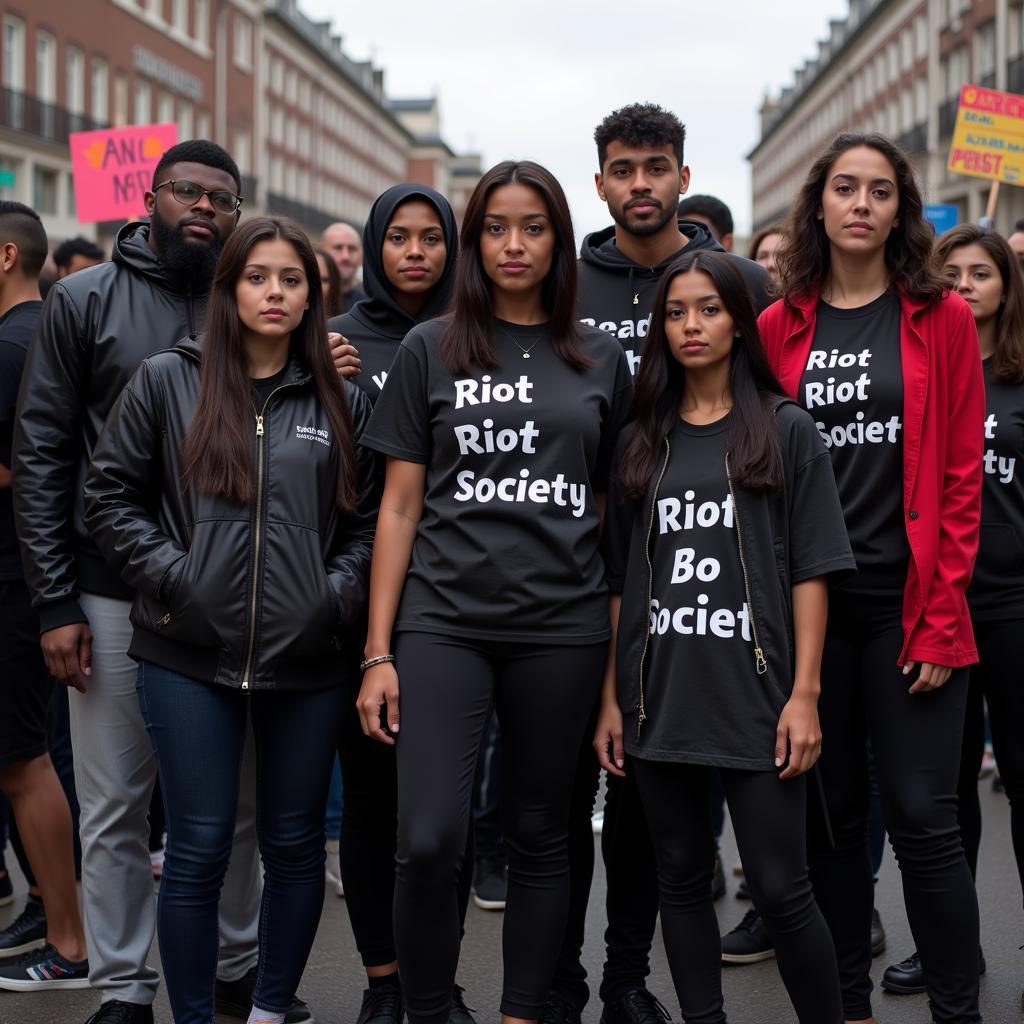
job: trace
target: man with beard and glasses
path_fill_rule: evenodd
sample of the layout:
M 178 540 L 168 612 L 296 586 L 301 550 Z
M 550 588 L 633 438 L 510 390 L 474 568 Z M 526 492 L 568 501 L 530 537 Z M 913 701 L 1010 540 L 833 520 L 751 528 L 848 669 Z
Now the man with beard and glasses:
M 652 304 L 661 274 L 684 251 L 724 251 L 705 225 L 677 218 L 677 205 L 690 184 L 690 169 L 684 162 L 685 127 L 674 114 L 654 104 L 632 104 L 609 114 L 594 131 L 600 166 L 594 178 L 599 196 L 606 203 L 615 224 L 584 238 L 579 267 L 579 306 L 582 322 L 605 330 L 620 340 L 635 374 L 651 320 Z M 639 796 L 627 763 L 626 778 L 608 778 L 601 842 L 607 877 L 607 951 L 600 991 L 603 1007 L 600 1024 L 664 1024 L 668 1012 L 645 986 L 659 903 L 654 854 Z M 589 993 L 580 957 L 594 861 L 591 817 L 600 776 L 591 729 L 577 768 L 570 826 L 571 904 L 565 940 L 543 1024 L 578 1024 Z M 755 263 L 729 253 L 750 289 L 758 312 L 770 304 L 767 273 Z
M 129 656 L 131 594 L 83 530 L 81 489 L 97 437 L 116 398 L 144 359 L 202 331 L 208 292 L 221 247 L 240 217 L 240 173 L 230 154 L 210 141 L 190 140 L 170 148 L 159 161 L 145 202 L 150 221 L 127 224 L 118 235 L 112 261 L 72 274 L 54 284 L 42 311 L 24 369 L 14 447 L 15 513 L 29 588 L 41 623 L 43 653 L 50 673 L 70 686 L 70 713 L 77 790 L 81 806 L 82 882 L 91 982 L 104 1000 L 89 1024 L 150 1024 L 159 975 L 146 962 L 156 927 L 147 815 L 156 772 L 154 751 L 144 726 L 136 691 L 136 666 Z M 261 878 L 255 834 L 254 759 L 247 755 L 243 768 L 252 782 L 243 784 L 233 854 L 220 905 L 220 961 L 218 969 L 218 1011 L 243 1018 L 249 1014 L 255 981 Z M 299 1002 L 286 1017 L 289 1024 L 312 1019 Z

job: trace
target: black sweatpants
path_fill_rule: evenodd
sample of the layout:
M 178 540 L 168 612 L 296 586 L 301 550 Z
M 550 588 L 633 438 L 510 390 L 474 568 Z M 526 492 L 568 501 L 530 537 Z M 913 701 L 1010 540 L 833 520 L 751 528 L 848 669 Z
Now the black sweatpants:
M 471 819 L 472 790 L 478 753 L 493 707 L 502 732 L 503 827 L 508 860 L 508 897 L 503 926 L 504 987 L 501 1013 L 533 1020 L 542 1014 L 563 940 L 570 898 L 568 843 L 568 817 L 577 757 L 603 677 L 608 644 L 556 646 L 480 641 L 410 632 L 397 635 L 395 650 L 401 693 L 401 726 L 397 746 L 398 788 L 398 849 L 394 913 L 396 945 L 409 1019 L 415 1023 L 446 1024 L 459 952 L 459 926 L 456 886 Z
M 356 712 L 354 691 L 346 709 L 346 718 L 338 751 L 344 784 L 340 849 L 341 875 L 345 890 L 347 909 L 357 948 L 365 968 L 385 966 L 397 960 L 391 909 L 394 897 L 397 836 L 397 778 L 395 750 L 363 735 Z M 458 896 L 460 932 L 464 924 L 472 880 L 473 834 L 471 829 L 467 838 L 466 867 L 459 873 Z
M 833 934 L 847 1020 L 871 1017 L 870 936 L 873 889 L 868 847 L 869 786 L 868 775 L 868 740 L 874 755 L 884 819 L 902 876 L 906 911 L 924 969 L 932 1016 L 936 1024 L 972 1024 L 980 1019 L 978 1004 L 978 960 L 979 926 L 977 900 L 960 837 L 956 794 L 967 690 L 967 669 L 955 670 L 943 688 L 910 695 L 914 675 L 904 676 L 896 663 L 902 644 L 901 597 L 868 597 L 832 591 L 822 668 L 822 692 L 819 707 L 824 749 L 819 763 L 835 844 L 832 848 L 818 800 L 810 800 L 809 860 L 815 896 Z
M 719 769 L 751 894 L 773 939 L 779 970 L 801 1024 L 841 1024 L 843 1016 L 835 953 L 827 926 L 815 902 L 808 874 L 806 851 L 806 787 L 804 778 L 782 781 L 772 772 Z M 655 852 L 660 886 L 662 932 L 682 1016 L 686 1024 L 719 1024 L 726 1021 L 721 986 L 721 945 L 711 888 L 716 843 L 709 804 L 711 769 L 705 766 L 633 759 L 629 765 L 644 803 Z
M 1020 879 L 1024 885 L 1024 691 L 1019 666 L 1024 620 L 975 622 L 975 633 L 981 663 L 971 667 L 959 787 L 959 817 L 964 846 L 972 876 L 976 874 L 982 826 L 977 778 L 984 751 L 984 701 L 988 704 L 994 754 L 1011 808 L 1011 835 Z

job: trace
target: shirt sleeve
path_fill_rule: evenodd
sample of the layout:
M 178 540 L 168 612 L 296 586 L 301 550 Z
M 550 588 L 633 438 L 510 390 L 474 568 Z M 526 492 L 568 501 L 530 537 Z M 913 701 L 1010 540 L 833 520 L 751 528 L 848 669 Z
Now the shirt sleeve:
M 610 407 L 602 425 L 600 445 L 591 480 L 594 491 L 599 493 L 608 492 L 613 458 L 620 433 L 630 418 L 633 390 L 632 377 L 625 352 L 620 345 L 616 345 L 616 356 L 614 388 Z
M 427 353 L 422 340 L 412 332 L 402 343 L 388 376 L 386 385 L 376 403 L 360 442 L 364 446 L 394 458 L 420 464 L 428 464 L 432 453 L 431 415 L 428 396 L 428 376 Z

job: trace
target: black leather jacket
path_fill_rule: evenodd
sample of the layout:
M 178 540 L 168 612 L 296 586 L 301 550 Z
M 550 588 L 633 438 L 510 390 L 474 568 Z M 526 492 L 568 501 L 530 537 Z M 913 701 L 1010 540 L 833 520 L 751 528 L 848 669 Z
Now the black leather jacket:
M 143 359 L 201 331 L 206 312 L 206 293 L 193 292 L 172 277 L 148 245 L 149 223 L 131 223 L 119 232 L 112 261 L 75 273 L 56 283 L 49 292 L 24 366 L 13 449 L 14 504 L 26 578 L 44 630 L 86 620 L 77 600 L 80 590 L 128 600 L 132 594 L 106 564 L 85 529 L 82 517 L 82 489 L 92 452 L 110 408 Z
M 360 496 L 355 513 L 341 514 L 334 499 L 338 451 L 308 369 L 293 355 L 282 383 L 268 397 L 258 420 L 254 406 L 252 440 L 254 497 L 247 505 L 182 488 L 182 443 L 198 403 L 200 339 L 186 341 L 143 362 L 111 412 L 96 448 L 85 488 L 85 522 L 102 554 L 135 592 L 132 619 L 135 629 L 129 654 L 199 679 L 248 691 L 310 689 L 348 683 L 364 638 L 359 626 L 365 609 L 380 479 L 373 452 L 356 448 Z M 346 383 L 356 440 L 369 417 L 370 402 L 358 388 Z

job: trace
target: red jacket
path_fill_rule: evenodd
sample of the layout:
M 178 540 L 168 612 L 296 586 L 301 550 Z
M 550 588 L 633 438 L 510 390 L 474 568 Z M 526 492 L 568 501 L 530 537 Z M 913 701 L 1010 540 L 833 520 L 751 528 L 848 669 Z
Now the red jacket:
M 901 294 L 901 355 L 904 397 L 903 476 L 903 512 L 911 554 L 903 604 L 904 642 L 898 661 L 928 662 L 958 668 L 978 660 L 965 594 L 972 575 L 978 544 L 981 497 L 985 394 L 976 328 L 968 304 L 956 294 L 948 294 L 936 303 L 920 302 Z M 792 301 L 791 307 L 780 299 L 762 313 L 758 322 L 769 360 L 786 392 L 796 397 L 814 337 L 818 293 Z

